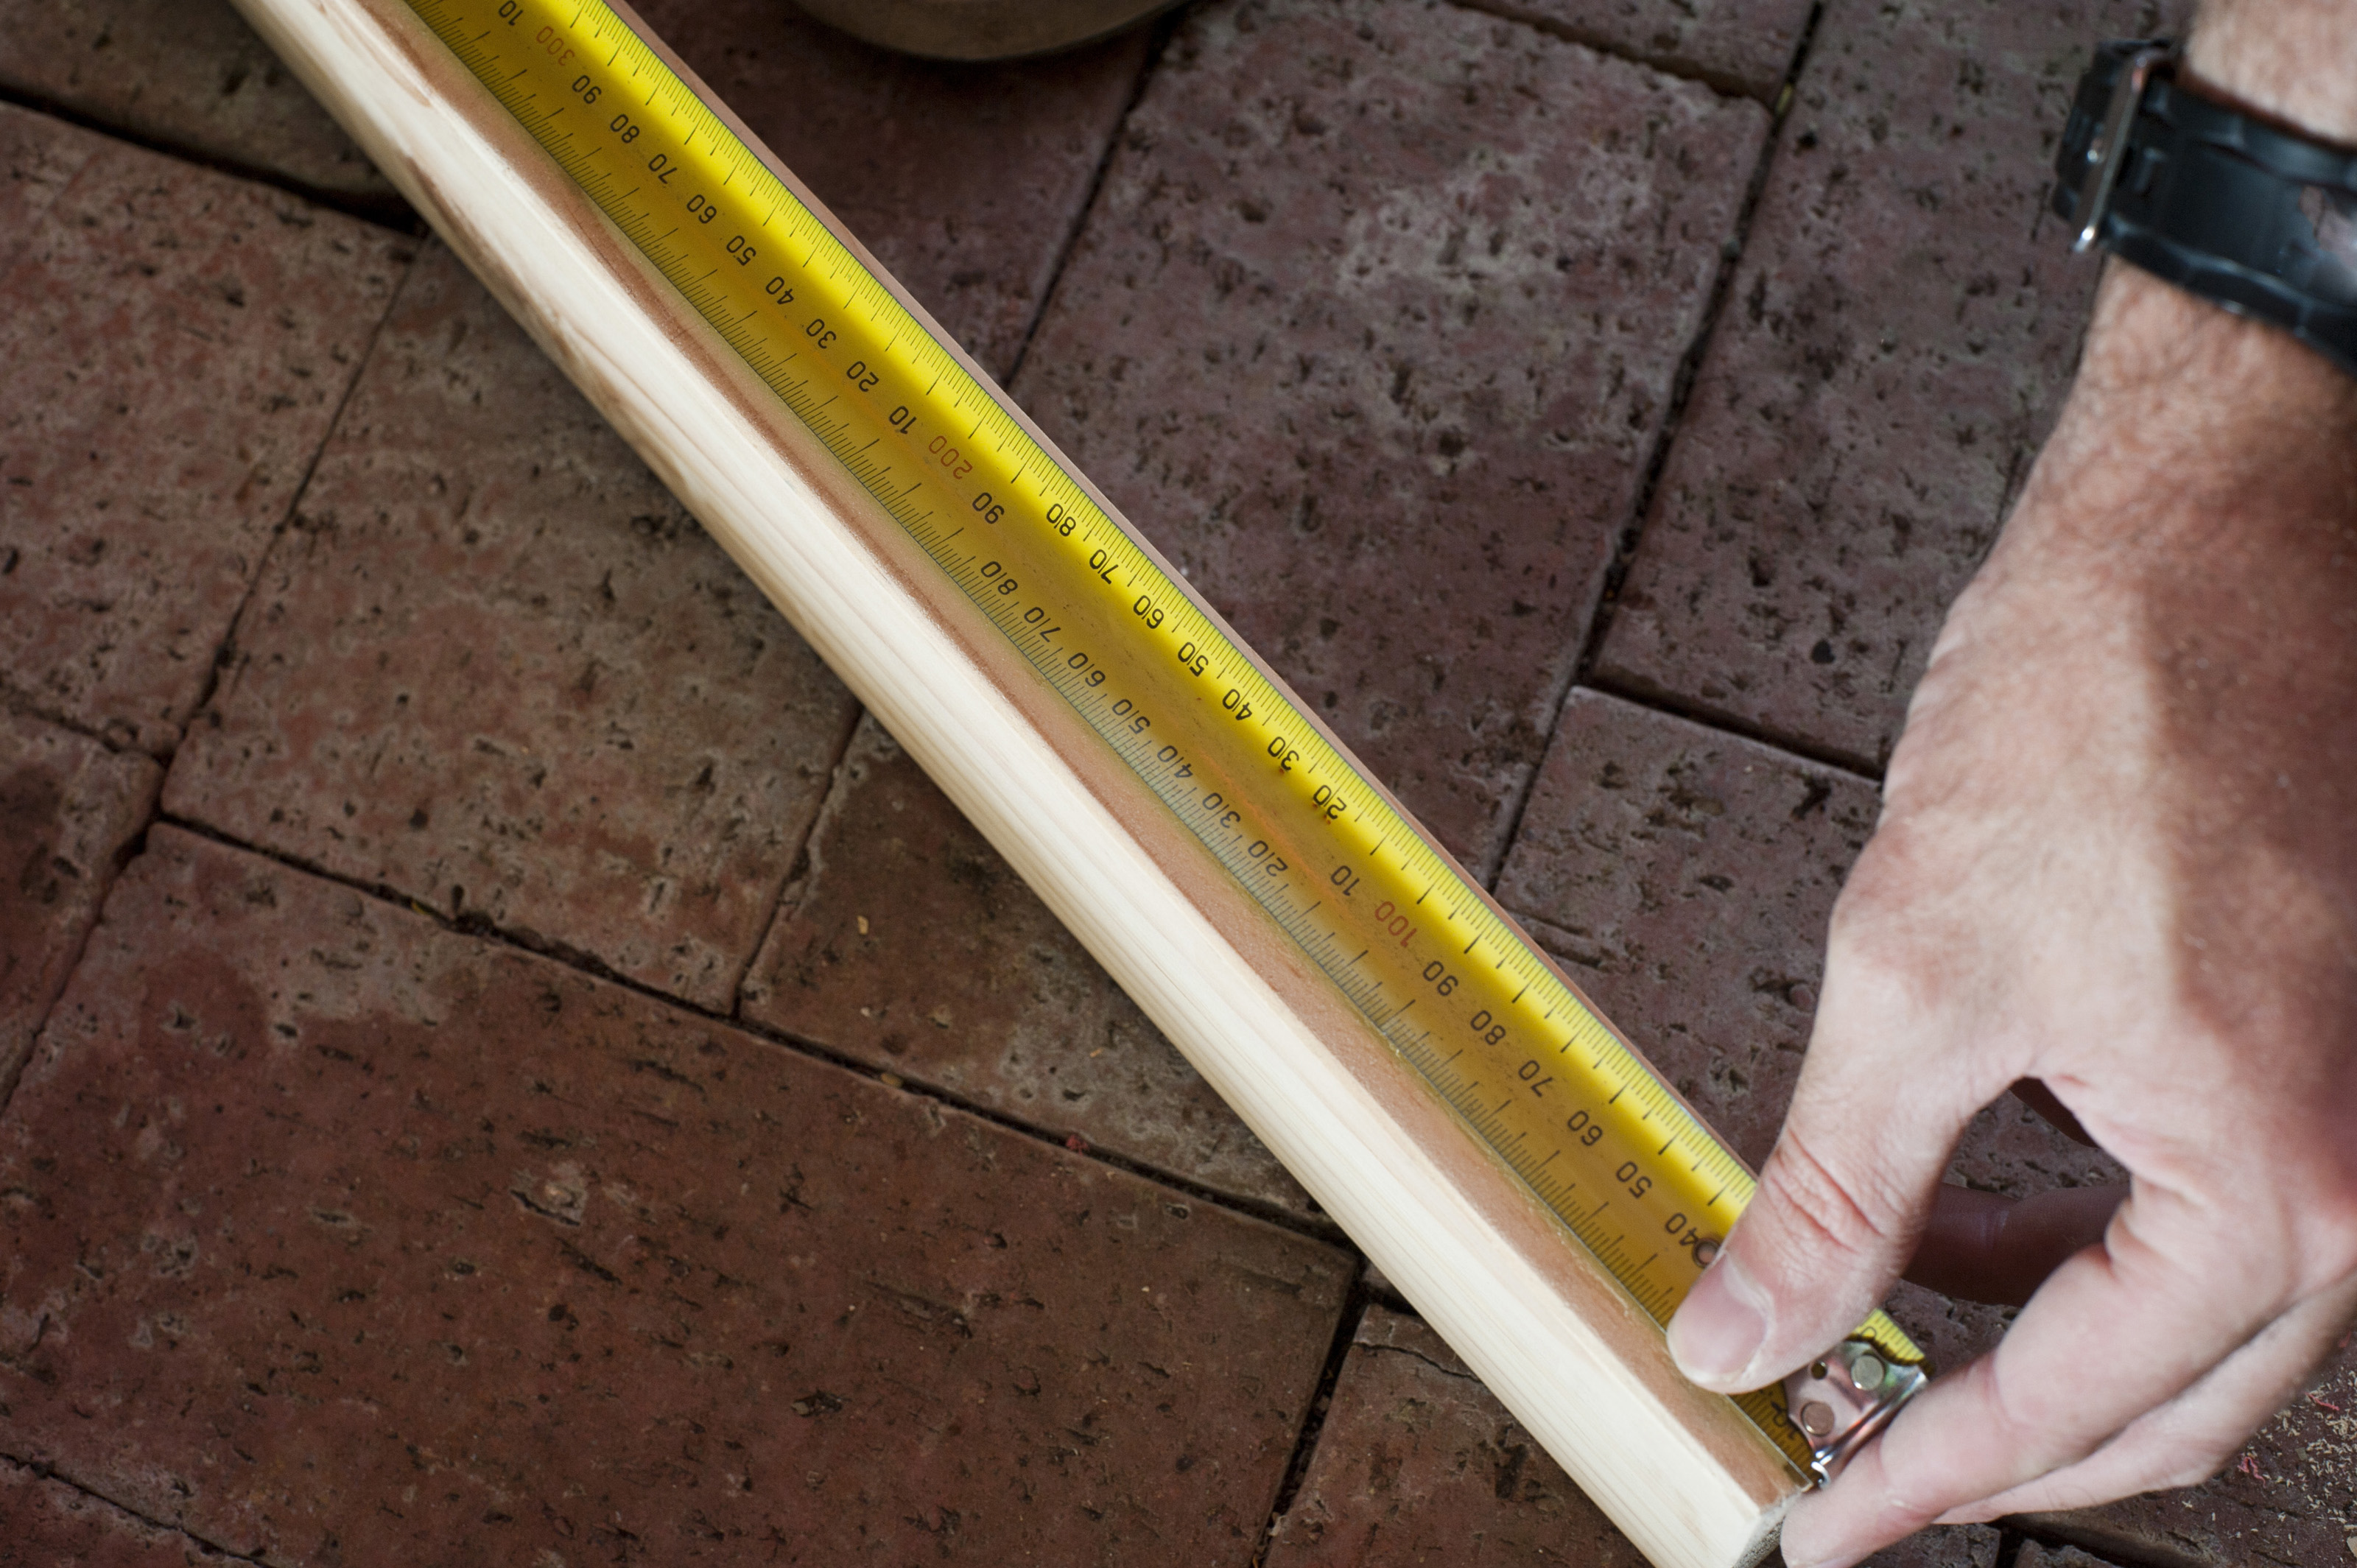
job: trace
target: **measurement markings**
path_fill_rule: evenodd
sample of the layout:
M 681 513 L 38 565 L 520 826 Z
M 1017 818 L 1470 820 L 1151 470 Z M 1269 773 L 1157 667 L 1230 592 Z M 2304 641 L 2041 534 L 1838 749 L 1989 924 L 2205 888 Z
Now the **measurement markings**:
M 600 206 L 877 499 L 941 570 L 1197 837 L 1398 1050 L 1596 1252 L 1638 1300 L 1661 1312 L 1674 1305 L 1693 1276 L 1656 1253 L 1639 1266 L 1565 1195 L 1633 1156 L 1654 1179 L 1632 1230 L 1677 1211 L 1699 1213 L 1722 1232 L 1735 1214 L 1718 1206 L 1746 1187 L 1741 1168 L 1555 976 L 1544 959 L 1380 798 L 1290 699 L 1207 617 L 1176 573 L 1165 573 L 843 243 L 597 0 L 565 0 L 563 10 L 610 48 L 604 73 L 625 102 L 638 84 L 662 113 L 633 152 L 673 151 L 689 182 L 718 187 L 722 209 L 782 252 L 799 290 L 752 298 L 763 278 L 719 266 L 713 243 L 641 178 L 602 168 L 610 146 L 570 129 L 568 103 L 543 110 L 536 95 L 570 79 L 544 59 L 511 70 L 487 48 L 493 28 L 465 48 L 480 75 Z M 1508 1077 L 1567 1011 L 1569 1029 L 1555 1049 L 1577 1104 L 1613 1106 L 1632 1087 L 1641 1095 L 1638 1122 L 1615 1117 L 1566 1139 L 1554 1103 L 1523 1099 L 1556 1079 L 1508 1083 L 1494 1107 L 1473 1101 L 1486 1079 Z M 892 384 L 822 393 L 816 373 L 796 378 L 770 332 L 829 327 L 813 309 L 843 313 L 818 346 L 837 371 L 863 357 Z M 995 537 L 1006 569 L 982 576 L 980 555 L 952 552 L 963 530 L 937 518 L 988 487 L 1016 513 Z M 1452 1002 L 1430 1027 L 1415 1025 L 1415 968 L 1463 931 L 1462 961 L 1491 940 L 1491 967 L 1422 979 Z M 1238 820 L 1204 805 L 1206 783 L 1246 777 L 1251 747 L 1289 734 L 1300 749 L 1275 777 L 1259 762 Z M 1066 656 L 1039 613 L 1062 603 L 1137 632 Z M 1380 903 L 1430 912 L 1433 922 L 1337 961 Z M 1348 895 L 1365 890 L 1325 919 L 1315 872 L 1251 856 L 1246 841 L 1312 867 L 1337 864 Z M 949 429 L 964 423 L 970 461 L 917 455 L 914 428 Z M 905 450 L 959 500 L 919 510 L 923 477 L 899 481 L 894 450 Z M 1112 611 L 1107 596 L 1146 594 L 1156 602 L 1153 636 Z M 1629 1131 L 1662 1112 L 1670 1139 L 1649 1157 Z M 490 0 L 411 0 L 422 13 L 483 15 Z M 1226 685 L 1244 725 L 1220 727 L 1207 677 Z M 529 21 L 557 10 L 552 0 L 508 0 Z M 1566 1059 L 1573 1043 L 1594 1047 L 1587 1075 Z M 1151 714 L 1156 731 L 1140 737 L 1123 716 Z M 1706 1170 L 1724 1178 L 1709 1201 L 1696 1200 Z M 1693 1162 L 1667 1162 L 1683 1139 L 1698 1152 Z M 1410 995 L 1394 1009 L 1383 998 L 1393 979 Z M 1085 596 L 1072 576 L 1094 550 Z M 888 421 L 883 410 L 923 387 Z

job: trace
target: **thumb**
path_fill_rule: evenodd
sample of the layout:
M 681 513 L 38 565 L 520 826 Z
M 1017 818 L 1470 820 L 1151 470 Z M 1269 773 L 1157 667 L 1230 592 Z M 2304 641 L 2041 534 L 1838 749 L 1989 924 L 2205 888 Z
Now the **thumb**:
M 1682 1371 L 1703 1387 L 1728 1393 L 1760 1387 L 1826 1351 L 1863 1321 L 1879 1304 L 1914 1252 L 1953 1147 L 1973 1111 L 1968 1088 L 1934 1070 L 1932 1082 L 1910 1082 L 1909 1068 L 1925 1064 L 1920 1032 L 1890 1026 L 1912 1009 L 1873 1005 L 1845 985 L 1837 964 L 1830 967 L 1824 1003 L 1794 1100 L 1750 1205 L 1668 1326 L 1669 1347 Z

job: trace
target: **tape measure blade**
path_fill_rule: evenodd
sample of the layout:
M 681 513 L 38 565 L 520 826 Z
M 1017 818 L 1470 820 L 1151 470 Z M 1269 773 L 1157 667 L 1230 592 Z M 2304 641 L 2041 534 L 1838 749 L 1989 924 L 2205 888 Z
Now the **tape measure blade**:
M 1148 563 L 1183 595 L 1211 628 L 1355 774 L 1355 782 L 1371 790 L 1458 884 L 1474 895 L 1586 1012 L 1607 1030 L 1641 1069 L 1749 1176 L 1750 1169 L 1589 997 L 1432 833 L 1381 778 L 1195 586 L 1187 576 L 958 341 L 899 279 L 652 27 L 624 0 L 603 2 L 753 157 L 782 184 L 997 406 L 1133 544 Z
M 1024 433 L 1220 629 L 1222 634 L 1242 650 L 1244 641 L 1193 588 L 1181 573 L 1001 387 L 991 374 L 834 212 L 670 46 L 623 0 L 601 0 L 655 57 L 674 75 L 727 132 L 824 227 L 876 284 L 904 309 L 945 357 L 958 366 L 995 403 L 996 410 Z

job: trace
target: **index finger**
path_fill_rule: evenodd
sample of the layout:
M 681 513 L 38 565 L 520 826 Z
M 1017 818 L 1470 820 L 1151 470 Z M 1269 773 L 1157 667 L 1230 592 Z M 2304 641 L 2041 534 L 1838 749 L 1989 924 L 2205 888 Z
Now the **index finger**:
M 2288 1242 L 2250 1214 L 2226 1220 L 2139 1182 L 2115 1218 L 2104 1244 L 2079 1252 L 2048 1279 L 1995 1351 L 1923 1391 L 1884 1432 L 1871 1464 L 1859 1466 L 1795 1514 L 1785 1531 L 1787 1559 L 1795 1566 L 1848 1560 L 1855 1552 L 1901 1537 L 1953 1510 L 2012 1489 L 2086 1456 L 2137 1417 L 2176 1396 L 2281 1313 L 2294 1287 L 2278 1274 Z

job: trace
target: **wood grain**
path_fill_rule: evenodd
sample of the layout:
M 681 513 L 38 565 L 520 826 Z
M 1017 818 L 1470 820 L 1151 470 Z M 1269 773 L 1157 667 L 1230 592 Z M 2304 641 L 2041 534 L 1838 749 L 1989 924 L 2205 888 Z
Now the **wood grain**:
M 1727 1568 L 1765 1557 L 1799 1481 L 1781 1455 L 1727 1401 L 1696 1391 L 1674 1371 L 1659 1328 L 1454 1117 L 1189 834 L 1021 659 L 398 0 L 237 0 L 241 9 L 441 234 L 976 826 L 1579 1484 L 1660 1568 Z M 826 209 L 725 109 L 722 115 L 815 213 Z M 880 278 L 884 270 L 836 223 L 834 229 Z M 664 50 L 669 64 L 716 106 L 690 71 Z

